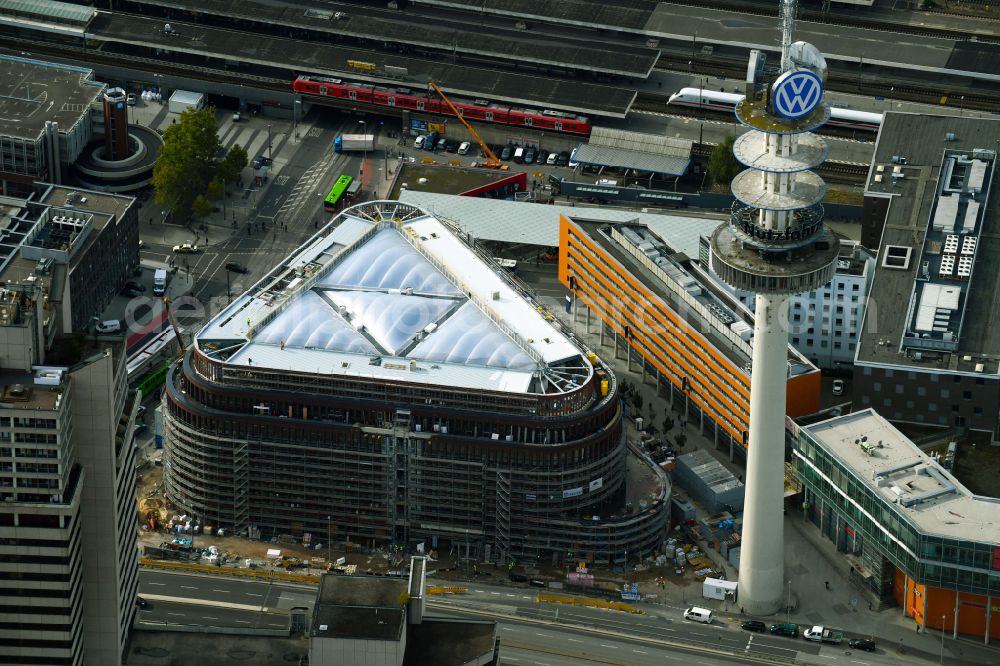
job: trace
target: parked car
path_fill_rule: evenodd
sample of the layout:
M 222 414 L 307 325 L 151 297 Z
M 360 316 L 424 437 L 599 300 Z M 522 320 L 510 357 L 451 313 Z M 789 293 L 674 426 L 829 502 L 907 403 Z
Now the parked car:
M 792 623 L 780 623 L 776 624 L 772 624 L 769 628 L 770 633 L 777 635 L 786 636 L 794 638 L 797 638 L 799 634 L 799 629 L 797 625 Z
M 448 144 L 448 139 L 440 138 L 437 142 L 435 149 L 437 151 L 445 151 Z
M 245 274 L 250 271 L 243 265 L 239 263 L 235 262 L 227 262 L 225 265 L 225 269 L 228 271 L 241 274 Z
M 535 160 L 536 152 L 534 148 L 529 147 L 526 151 L 524 158 L 524 164 L 533 164 Z
M 133 298 L 138 296 L 143 292 L 127 285 L 121 290 L 120 294 L 129 298 Z
M 531 579 L 528 584 L 533 587 L 545 588 L 546 584 L 544 580 L 538 579 Z
M 252 168 L 256 170 L 266 166 L 270 166 L 272 164 L 272 160 L 265 156 L 258 156 L 253 160 L 252 164 Z
M 750 620 L 742 623 L 741 625 L 742 629 L 749 631 L 756 632 L 763 632 L 767 630 L 767 626 L 763 622 L 754 620 Z
M 569 158 L 570 156 L 568 152 L 564 151 L 559 153 L 556 163 L 557 166 L 567 166 L 569 162 Z
M 844 380 L 840 379 L 834 379 L 832 386 L 832 394 L 836 396 L 840 396 L 844 394 L 845 386 Z
M 138 282 L 133 280 L 134 281 L 128 281 L 125 286 L 132 289 L 136 290 L 140 292 L 145 292 L 146 289 L 145 286 Z
M 133 93 L 128 93 L 126 99 L 126 104 L 129 106 L 135 106 L 137 102 L 137 96 Z
M 445 144 L 445 152 L 452 153 L 456 153 L 459 147 L 459 143 L 455 141 L 448 140 Z
M 870 652 L 874 652 L 877 648 L 875 641 L 868 639 L 851 639 L 848 643 L 850 648 Z
M 502 161 L 509 161 L 511 157 L 513 150 L 513 145 L 508 144 L 503 147 L 499 157 Z
M 414 149 L 423 149 L 425 142 L 427 138 L 426 135 L 418 135 L 414 142 Z
M 137 596 L 135 602 L 137 607 L 144 609 L 148 607 L 148 603 L 144 598 Z
M 556 152 L 552 152 L 547 156 L 546 164 L 551 166 L 555 165 L 560 155 Z
M 465 141 L 458 147 L 457 153 L 460 155 L 465 155 L 468 153 L 471 146 L 471 142 Z
M 190 242 L 187 242 L 182 244 L 173 246 L 173 252 L 180 254 L 193 254 L 198 252 L 198 247 Z
M 546 150 L 539 149 L 536 155 L 535 160 L 537 164 L 541 165 L 545 165 L 549 154 Z

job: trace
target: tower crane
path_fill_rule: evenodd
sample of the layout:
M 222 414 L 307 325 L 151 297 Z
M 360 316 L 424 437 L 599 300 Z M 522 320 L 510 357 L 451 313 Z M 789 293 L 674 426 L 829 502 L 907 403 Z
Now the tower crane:
M 482 150 L 487 160 L 482 166 L 486 168 L 505 170 L 509 170 L 508 166 L 501 163 L 473 127 L 467 122 L 459 111 L 440 88 L 431 80 L 429 84 L 447 105 L 476 141 Z

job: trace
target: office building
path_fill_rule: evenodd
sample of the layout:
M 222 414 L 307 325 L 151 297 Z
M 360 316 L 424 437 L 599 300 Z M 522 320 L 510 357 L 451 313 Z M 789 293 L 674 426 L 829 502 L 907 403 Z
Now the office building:
M 165 493 L 175 507 L 206 524 L 271 535 L 304 532 L 371 545 L 426 543 L 486 561 L 577 558 L 608 562 L 651 553 L 665 537 L 670 485 L 661 469 L 640 463 L 626 468 L 627 449 L 616 377 L 599 359 L 557 328 L 485 257 L 466 244 L 454 228 L 415 207 L 390 200 L 350 207 L 204 326 L 180 363 L 170 369 L 164 391 Z
M 989 638 L 1000 636 L 1000 613 L 997 609 L 1000 586 L 997 555 L 1000 551 L 1000 530 L 997 526 L 997 499 L 975 495 L 873 409 L 869 408 L 797 430 L 793 439 L 793 461 L 804 488 L 804 515 L 850 562 L 852 580 L 874 605 L 897 605 L 907 617 L 912 617 L 922 627 Z
M 9 243 L 0 245 L 0 282 L 34 282 L 42 286 L 46 314 L 45 334 L 50 343 L 56 334 L 82 333 L 88 331 L 95 317 L 99 317 L 132 274 L 139 261 L 138 204 L 134 197 L 36 182 L 29 197 L 8 199 L 0 210 L 0 224 L 4 225 Z
M 789 302 L 789 327 L 791 344 L 814 364 L 825 370 L 847 368 L 853 364 L 871 278 L 874 271 L 874 258 L 871 253 L 855 241 L 841 239 L 834 277 L 829 283 L 810 291 L 792 295 Z M 732 291 L 747 308 L 753 308 L 755 294 L 733 289 Z M 702 240 L 707 250 L 708 238 Z
M 98 99 L 105 84 L 93 81 L 93 71 L 86 68 L 37 61 L 22 57 L 0 56 L 0 125 L 0 195 L 19 196 L 30 193 L 35 181 L 61 183 L 67 167 L 77 160 L 95 134 L 90 109 L 99 105 Z
M 7 581 L 0 592 L 0 663 L 33 664 L 123 664 L 127 633 L 133 619 L 137 576 L 134 449 L 132 439 L 138 405 L 137 394 L 128 392 L 124 339 L 60 334 L 75 311 L 53 295 L 65 294 L 75 271 L 91 270 L 89 281 L 102 281 L 101 267 L 117 265 L 114 257 L 91 262 L 88 254 L 105 248 L 75 228 L 68 236 L 79 240 L 68 264 L 53 262 L 39 238 L 54 239 L 53 231 L 62 229 L 44 204 L 19 202 L 2 211 L 12 245 L 0 259 L 0 274 L 5 282 L 0 294 L 0 450 L 0 532 L 6 556 L 0 567 L 0 577 Z M 74 191 L 89 210 L 121 206 L 120 197 Z M 41 201 L 65 188 L 44 186 Z
M 691 425 L 736 456 L 745 457 L 745 437 L 749 426 L 753 317 L 720 282 L 698 264 L 675 250 L 648 226 L 562 217 L 559 253 L 559 279 L 573 294 L 577 316 L 601 328 L 602 345 L 612 346 L 629 359 L 630 367 L 657 381 L 672 408 Z M 804 355 L 786 344 L 787 413 L 794 417 L 813 413 L 819 409 L 820 372 Z
M 865 222 L 879 231 L 878 256 L 855 361 L 853 393 L 855 408 L 872 407 L 888 420 L 985 431 L 996 441 L 1000 436 L 1000 311 L 996 298 L 1000 291 L 1000 217 L 990 191 L 995 183 L 1000 120 L 920 115 L 891 112 L 885 115 L 864 195 L 870 211 L 879 213 Z

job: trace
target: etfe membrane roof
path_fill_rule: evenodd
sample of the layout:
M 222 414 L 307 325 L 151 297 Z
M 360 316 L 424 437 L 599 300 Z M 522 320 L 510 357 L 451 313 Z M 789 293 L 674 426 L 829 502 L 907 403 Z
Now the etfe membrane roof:
M 954 477 L 875 411 L 871 408 L 828 420 L 805 428 L 812 439 L 855 474 L 856 479 L 881 498 L 884 504 L 914 524 L 921 533 L 959 540 L 1000 545 L 1000 502 L 993 498 L 974 495 Z M 885 521 L 879 514 L 875 522 Z
M 348 209 L 205 326 L 195 337 L 201 351 L 230 365 L 433 384 L 471 389 L 518 393 L 557 393 L 574 389 L 589 380 L 593 370 L 579 348 L 555 328 L 514 287 L 488 265 L 445 224 L 417 208 L 396 202 L 371 202 Z
M 445 61 L 402 56 L 354 47 L 344 47 L 170 20 L 171 33 L 164 32 L 165 20 L 157 18 L 99 12 L 88 30 L 95 38 L 116 45 L 128 45 L 130 53 L 136 48 L 212 57 L 274 68 L 286 68 L 289 73 L 288 89 L 290 93 L 295 73 L 308 73 L 366 82 L 385 82 L 381 76 L 352 69 L 348 62 L 363 62 L 374 66 L 374 71 L 385 71 L 386 66 L 406 69 L 407 77 L 393 80 L 393 84 L 419 88 L 432 80 L 449 94 L 509 103 L 518 106 L 527 105 L 582 114 L 622 118 L 626 116 L 636 96 L 636 91 L 605 85 L 460 65 Z
M 537 36 L 529 31 L 517 31 L 512 24 L 510 29 L 477 30 L 477 25 L 442 16 L 420 22 L 419 29 L 415 29 L 415 18 L 412 13 L 354 4 L 326 4 L 306 8 L 299 4 L 245 0 L 237 5 L 228 0 L 139 0 L 143 3 L 234 18 L 328 33 L 346 38 L 407 44 L 423 48 L 480 55 L 530 64 L 578 69 L 647 78 L 659 55 L 658 50 L 637 46 L 604 47 L 598 42 L 548 34 Z

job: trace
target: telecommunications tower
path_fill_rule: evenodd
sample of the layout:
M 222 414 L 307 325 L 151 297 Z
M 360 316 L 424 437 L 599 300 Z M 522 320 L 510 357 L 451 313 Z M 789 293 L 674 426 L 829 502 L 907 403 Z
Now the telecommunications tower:
M 815 47 L 804 42 L 792 42 L 796 0 L 782 0 L 782 59 L 777 72 L 768 71 L 764 52 L 752 51 L 748 69 L 745 99 L 735 107 L 738 120 L 751 130 L 736 139 L 733 153 L 746 168 L 730 184 L 735 200 L 729 221 L 716 229 L 711 238 L 712 269 L 731 286 L 756 293 L 745 501 L 740 559 L 739 604 L 752 614 L 772 614 L 782 606 L 784 597 L 783 539 L 784 443 L 786 400 L 788 325 L 788 302 L 790 295 L 815 289 L 832 280 L 839 245 L 835 236 L 825 228 L 822 202 L 826 183 L 811 170 L 824 161 L 828 151 L 825 141 L 810 132 L 829 120 L 830 111 L 822 96 L 827 73 L 825 59 Z

